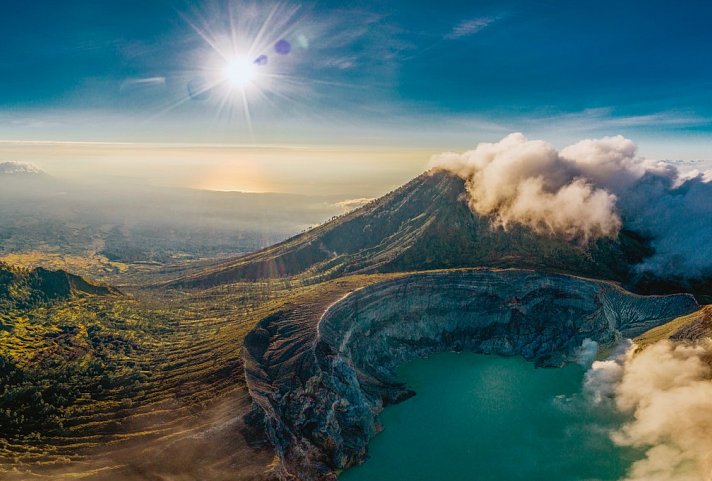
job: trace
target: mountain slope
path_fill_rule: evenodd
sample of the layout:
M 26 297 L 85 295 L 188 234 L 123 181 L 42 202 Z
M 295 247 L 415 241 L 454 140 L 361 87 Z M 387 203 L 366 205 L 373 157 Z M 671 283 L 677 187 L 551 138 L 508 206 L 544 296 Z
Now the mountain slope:
M 48 270 L 40 267 L 30 270 L 15 268 L 0 262 L 0 305 L 7 303 L 15 304 L 19 307 L 28 307 L 40 303 L 60 299 L 68 299 L 76 295 L 88 294 L 93 295 L 106 295 L 116 293 L 115 289 L 107 286 L 95 284 L 81 277 L 62 270 Z
M 636 344 L 641 348 L 645 347 L 665 339 L 678 342 L 683 341 L 697 341 L 708 338 L 712 335 L 712 305 L 707 305 L 690 314 L 679 317 L 663 325 L 650 330 L 635 339 Z
M 466 204 L 465 186 L 462 179 L 444 172 L 424 173 L 398 189 L 359 209 L 276 245 L 243 257 L 211 266 L 173 281 L 170 285 L 174 287 L 202 287 L 250 279 L 282 277 L 300 274 L 331 277 L 348 273 L 383 272 L 477 266 L 530 268 L 617 280 L 624 280 L 629 274 L 629 268 L 650 253 L 643 240 L 631 232 L 623 231 L 616 240 L 602 239 L 584 246 L 536 233 L 524 227 L 516 227 L 506 231 L 491 228 L 490 219 L 473 214 Z

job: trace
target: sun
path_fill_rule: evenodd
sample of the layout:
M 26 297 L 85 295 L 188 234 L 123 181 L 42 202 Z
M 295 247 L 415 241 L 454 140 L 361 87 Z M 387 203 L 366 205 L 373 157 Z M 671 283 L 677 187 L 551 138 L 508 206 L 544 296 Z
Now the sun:
M 257 72 L 256 66 L 254 62 L 250 62 L 247 58 L 240 57 L 236 57 L 227 61 L 223 69 L 223 79 L 230 87 L 235 88 L 244 89 L 251 85 L 256 80 Z
M 217 107 L 216 116 L 230 119 L 242 112 L 249 132 L 252 136 L 251 108 L 260 103 L 254 110 L 263 112 L 279 107 L 287 102 L 296 104 L 302 97 L 295 95 L 311 88 L 311 83 L 293 75 L 300 54 L 304 54 L 309 46 L 304 33 L 294 34 L 298 19 L 306 18 L 302 14 L 296 15 L 299 8 L 276 2 L 271 8 L 263 10 L 256 8 L 263 2 L 255 3 L 255 8 L 239 8 L 242 14 L 238 16 L 228 5 L 248 3 L 254 0 L 218 2 L 227 9 L 219 17 L 213 18 L 211 11 L 194 18 L 184 17 L 187 22 L 204 44 L 194 50 L 187 59 L 191 62 L 185 77 L 187 94 L 165 111 L 170 110 L 187 101 L 206 102 Z

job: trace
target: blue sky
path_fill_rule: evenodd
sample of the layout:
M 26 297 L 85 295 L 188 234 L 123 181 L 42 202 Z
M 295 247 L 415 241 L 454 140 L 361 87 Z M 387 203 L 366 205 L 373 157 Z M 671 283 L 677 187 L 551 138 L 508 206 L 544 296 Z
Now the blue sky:
M 201 142 L 237 144 L 379 145 L 431 149 L 465 149 L 482 140 L 494 140 L 515 130 L 562 145 L 584 137 L 623 134 L 636 140 L 644 153 L 654 158 L 709 159 L 712 133 L 712 2 L 683 1 L 436 1 L 282 2 L 212 1 L 208 2 L 67 0 L 5 3 L 0 21 L 0 89 L 0 139 L 120 142 Z M 191 87 L 219 83 L 225 38 L 248 48 L 251 60 L 264 53 L 270 60 L 245 90 L 210 87 L 208 98 L 190 97 Z M 278 40 L 288 40 L 290 53 L 278 54 L 273 47 Z

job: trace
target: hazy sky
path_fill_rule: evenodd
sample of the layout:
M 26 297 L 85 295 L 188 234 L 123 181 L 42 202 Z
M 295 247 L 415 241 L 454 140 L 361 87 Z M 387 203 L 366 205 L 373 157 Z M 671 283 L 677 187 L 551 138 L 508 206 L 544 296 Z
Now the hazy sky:
M 517 130 L 562 146 L 585 137 L 622 134 L 638 142 L 641 154 L 655 159 L 712 160 L 712 2 L 681 1 L 398 1 L 286 2 L 129 0 L 119 1 L 69 0 L 65 1 L 8 2 L 0 19 L 0 160 L 30 160 L 59 175 L 123 175 L 165 184 L 224 189 L 344 192 L 373 196 L 420 172 L 432 154 L 442 150 L 462 150 Z

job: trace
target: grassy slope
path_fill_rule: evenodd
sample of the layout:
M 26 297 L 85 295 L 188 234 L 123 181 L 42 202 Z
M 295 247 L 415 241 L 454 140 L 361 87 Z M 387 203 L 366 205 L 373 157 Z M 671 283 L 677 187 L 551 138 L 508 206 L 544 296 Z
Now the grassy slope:
M 244 337 L 258 320 L 287 307 L 307 303 L 327 292 L 346 292 L 391 277 L 391 274 L 350 276 L 316 284 L 306 284 L 297 279 L 232 284 L 194 292 L 168 291 L 137 291 L 120 296 L 80 296 L 38 304 L 27 309 L 3 310 L 0 337 L 0 356 L 19 376 L 3 378 L 2 387 L 7 396 L 2 407 L 10 411 L 0 444 L 0 479 L 19 469 L 19 480 L 40 473 L 56 473 L 70 466 L 74 473 L 92 479 L 151 479 L 157 469 L 170 470 L 176 463 L 173 458 L 141 467 L 151 475 L 136 475 L 137 464 L 146 463 L 146 454 L 136 457 L 129 455 L 141 446 L 159 457 L 190 437 L 205 440 L 204 432 L 231 422 L 249 407 L 243 376 L 241 353 Z M 204 445 L 204 451 L 224 453 L 213 464 L 233 464 L 230 473 L 262 471 L 273 454 L 248 448 L 238 432 L 229 432 L 230 451 L 216 449 L 224 443 Z M 211 479 L 229 478 L 228 471 L 216 470 Z M 189 441 L 193 451 L 201 442 Z M 48 396 L 49 391 L 58 391 L 58 396 Z
M 637 338 L 636 342 L 639 346 L 644 347 L 653 344 L 658 341 L 667 339 L 675 341 L 688 340 L 692 341 L 712 336 L 712 305 L 702 306 L 700 310 L 686 316 L 682 316 L 656 328 L 650 330 Z

